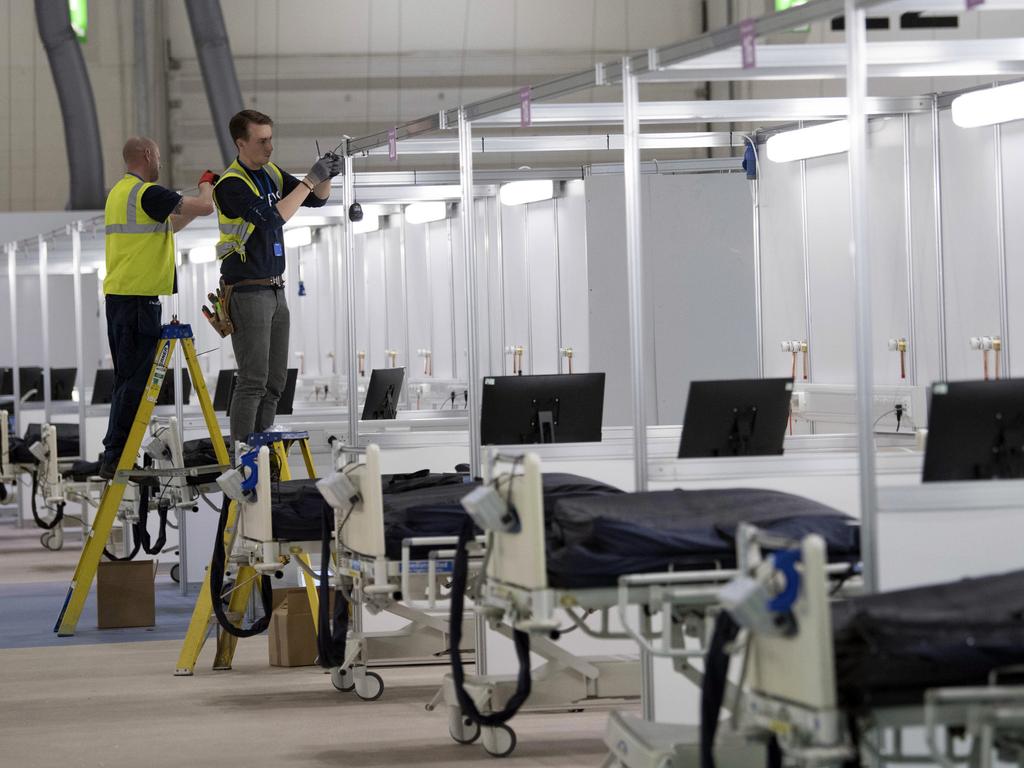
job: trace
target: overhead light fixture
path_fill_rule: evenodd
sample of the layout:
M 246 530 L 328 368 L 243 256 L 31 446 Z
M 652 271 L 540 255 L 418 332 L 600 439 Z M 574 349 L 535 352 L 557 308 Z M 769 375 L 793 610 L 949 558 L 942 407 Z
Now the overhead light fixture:
M 354 235 L 364 234 L 374 232 L 380 230 L 380 217 L 376 215 L 365 215 L 361 221 L 352 223 L 353 231 Z
M 502 205 L 511 206 L 519 205 L 551 199 L 554 195 L 554 182 L 550 180 L 541 180 L 526 180 L 510 182 L 502 185 L 499 190 L 499 198 Z
M 447 206 L 445 202 L 441 201 L 425 201 L 408 204 L 404 210 L 405 220 L 410 224 L 421 224 L 428 223 L 445 219 L 447 214 Z
M 216 250 L 214 245 L 204 245 L 191 248 L 188 253 L 188 259 L 191 264 L 197 264 L 210 263 L 216 261 Z
M 829 155 L 848 151 L 850 146 L 849 125 L 848 120 L 841 120 L 776 134 L 769 137 L 766 143 L 766 153 L 769 160 L 780 163 Z
M 957 126 L 966 128 L 992 125 L 1024 118 L 1024 81 L 971 92 L 956 97 L 951 103 L 952 119 Z
M 312 232 L 310 227 L 296 227 L 284 230 L 284 246 L 291 248 L 309 246 L 312 241 Z

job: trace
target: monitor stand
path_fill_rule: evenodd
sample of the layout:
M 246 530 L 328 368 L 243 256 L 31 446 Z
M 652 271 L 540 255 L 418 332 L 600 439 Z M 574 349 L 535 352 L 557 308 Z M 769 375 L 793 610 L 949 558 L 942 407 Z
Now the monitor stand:
M 554 413 L 550 410 L 538 411 L 537 418 L 539 441 L 541 443 L 555 443 L 555 430 Z
M 1007 479 L 1024 477 L 1024 419 L 1020 418 L 1009 424 L 1005 423 L 1003 416 L 997 416 L 998 430 L 992 449 L 993 459 L 992 478 Z
M 750 443 L 753 436 L 756 424 L 757 406 L 749 406 L 734 409 L 734 417 L 728 440 L 733 455 L 747 455 L 750 450 Z

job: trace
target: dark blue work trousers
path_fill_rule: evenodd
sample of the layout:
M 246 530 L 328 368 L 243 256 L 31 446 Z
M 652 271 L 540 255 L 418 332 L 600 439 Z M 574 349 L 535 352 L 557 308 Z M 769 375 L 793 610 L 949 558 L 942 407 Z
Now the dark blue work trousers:
M 114 368 L 114 383 L 108 429 L 103 441 L 104 449 L 103 462 L 114 465 L 118 463 L 146 387 L 161 333 L 161 305 L 158 297 L 107 295 L 105 299 L 108 339 Z

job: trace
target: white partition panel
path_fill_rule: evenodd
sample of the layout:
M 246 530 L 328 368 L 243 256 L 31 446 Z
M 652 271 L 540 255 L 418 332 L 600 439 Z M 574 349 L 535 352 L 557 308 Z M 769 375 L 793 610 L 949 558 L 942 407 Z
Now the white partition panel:
M 366 277 L 366 270 L 367 252 L 375 250 L 371 239 L 375 233 L 369 233 L 354 237 L 353 266 L 353 275 L 355 302 L 356 348 L 353 355 L 363 352 L 367 355 L 364 368 L 367 378 L 371 369 L 370 344 L 368 322 L 368 297 Z M 359 384 L 365 384 L 365 378 Z
M 556 237 L 556 226 L 557 204 L 553 199 L 524 206 L 526 213 L 525 257 L 527 265 L 530 334 L 528 343 L 527 358 L 530 362 L 529 372 L 536 374 L 553 374 L 559 372 L 559 277 L 557 268 L 558 244 Z
M 1024 376 L 1024 216 L 1019 215 L 1024 209 L 1024 181 L 1019 173 L 1024 164 L 1024 120 L 1001 125 L 1002 176 L 1005 235 L 1008 308 L 1007 348 L 1010 353 L 1011 375 L 1018 377 Z
M 499 204 L 503 256 L 504 306 L 507 346 L 526 346 L 523 362 L 524 373 L 529 374 L 534 372 L 530 364 L 532 356 L 529 279 L 529 262 L 527 258 L 527 205 L 507 206 Z M 509 374 L 513 373 L 510 356 L 505 368 Z
M 588 245 L 586 225 L 586 193 L 585 184 L 582 180 L 566 181 L 557 204 L 557 241 L 560 269 L 559 283 L 560 287 L 561 327 L 562 346 L 573 349 L 573 371 L 578 372 L 590 371 L 589 299 L 587 282 L 588 266 Z M 568 366 L 563 358 L 561 371 L 568 372 Z
M 405 303 L 403 297 L 402 247 L 401 216 L 391 216 L 392 225 L 382 232 L 383 250 L 381 257 L 381 265 L 384 281 L 383 289 L 378 301 L 383 303 L 386 314 L 385 328 L 386 336 L 384 349 L 389 349 L 397 352 L 396 366 L 409 368 L 410 358 L 407 346 Z M 390 366 L 390 358 L 384 364 Z
M 810 290 L 811 338 L 810 348 L 811 376 L 814 383 L 849 384 L 855 380 L 855 362 L 853 350 L 854 304 L 853 262 L 850 257 L 850 199 L 847 154 L 841 154 L 806 161 L 807 209 L 808 282 Z
M 389 247 L 388 229 L 381 229 L 376 232 L 365 234 L 364 239 L 363 259 L 366 321 L 366 365 L 367 375 L 373 368 L 384 368 L 389 366 L 389 361 L 384 351 L 389 348 L 390 338 L 386 264 Z
M 446 379 L 453 379 L 454 363 L 454 353 L 452 331 L 456 307 L 453 301 L 453 270 L 452 233 L 456 231 L 454 223 L 450 219 L 426 224 L 428 243 L 428 277 L 432 302 L 430 308 L 434 332 L 433 337 L 433 369 L 435 378 Z
M 909 118 L 910 208 L 909 220 L 914 280 L 915 330 L 914 346 L 908 351 L 915 364 L 917 384 L 926 386 L 941 377 L 940 352 L 941 327 L 939 320 L 938 267 L 936 248 L 936 195 L 934 169 L 934 146 L 931 114 L 914 115 Z
M 409 343 L 414 355 L 418 355 L 418 350 L 432 350 L 434 341 L 432 284 L 430 278 L 428 251 L 428 224 L 407 224 L 405 231 L 405 244 L 406 274 L 408 282 L 409 324 Z M 411 380 L 424 379 L 424 359 L 417 356 L 414 363 L 410 365 Z
M 943 253 L 945 261 L 945 276 L 948 374 L 951 380 L 982 378 L 981 354 L 968 348 L 971 336 L 994 336 L 1000 334 L 999 299 L 999 269 L 997 253 L 996 212 L 996 184 L 993 132 L 990 127 L 963 129 L 952 124 L 950 111 L 940 113 L 940 125 Z
M 465 257 L 462 236 L 462 224 L 461 219 L 462 211 L 458 209 L 458 215 L 449 220 L 450 228 L 449 232 L 451 253 L 451 267 L 450 282 L 452 294 L 451 316 L 449 328 L 453 329 L 450 335 L 454 342 L 452 379 L 463 380 L 468 376 L 468 337 L 467 326 L 468 318 L 466 307 L 468 302 Z
M 780 342 L 787 340 L 804 341 L 806 333 L 803 253 L 804 249 L 801 206 L 800 163 L 774 163 L 767 160 L 762 145 L 759 181 L 761 256 L 763 351 L 765 376 L 789 376 L 792 369 L 792 357 L 781 351 Z

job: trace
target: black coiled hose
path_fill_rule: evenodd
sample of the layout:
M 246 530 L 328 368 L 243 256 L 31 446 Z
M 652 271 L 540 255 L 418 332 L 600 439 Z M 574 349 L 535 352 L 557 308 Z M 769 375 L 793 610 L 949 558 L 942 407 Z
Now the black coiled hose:
M 222 504 L 209 572 L 210 576 L 210 592 L 213 611 L 220 625 L 228 634 L 240 638 L 252 637 L 266 631 L 270 623 L 272 611 L 272 587 L 270 577 L 265 575 L 261 576 L 260 591 L 264 615 L 246 629 L 233 624 L 225 613 L 222 598 L 226 560 L 224 537 L 231 501 L 226 495 Z
M 64 515 L 65 503 L 61 502 L 56 505 L 56 511 L 53 519 L 48 522 L 42 519 L 38 512 L 36 498 L 39 489 L 38 474 L 39 470 L 37 468 L 32 474 L 32 484 L 31 507 L 32 514 L 35 522 L 38 527 L 44 530 L 52 530 L 63 521 Z
M 475 703 L 464 688 L 465 675 L 460 651 L 464 605 L 464 598 L 468 577 L 468 543 L 476 536 L 472 519 L 467 516 L 460 531 L 453 570 L 450 610 L 450 655 L 455 693 L 463 714 L 466 718 L 483 726 L 495 726 L 505 723 L 515 715 L 528 698 L 531 692 L 530 641 L 528 633 L 518 630 L 513 630 L 513 638 L 519 666 L 516 689 L 502 710 L 486 715 L 480 713 Z

